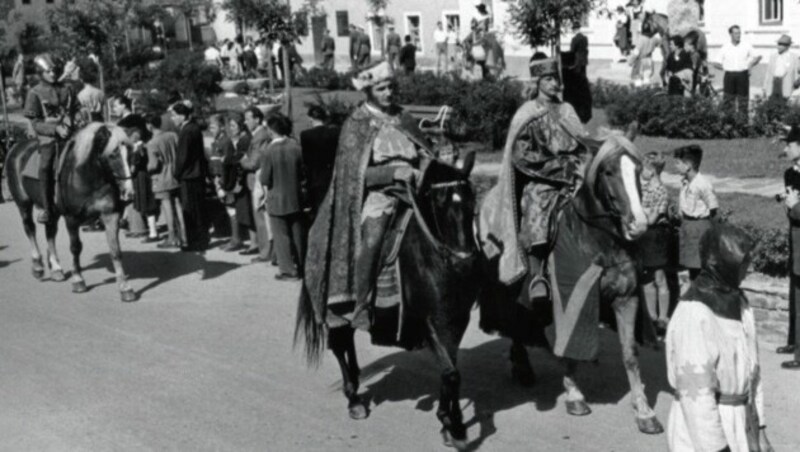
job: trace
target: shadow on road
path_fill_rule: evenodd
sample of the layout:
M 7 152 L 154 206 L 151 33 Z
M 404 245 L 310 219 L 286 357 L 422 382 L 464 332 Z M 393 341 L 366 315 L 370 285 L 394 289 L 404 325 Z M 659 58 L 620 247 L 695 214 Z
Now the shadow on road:
M 21 259 L 18 258 L 10 261 L 0 260 L 0 268 L 4 268 L 12 264 L 20 261 Z M 2 248 L 6 248 L 4 247 L 0 247 L 0 251 Z
M 529 354 L 537 379 L 534 387 L 526 388 L 512 382 L 508 357 L 510 340 L 496 339 L 472 348 L 459 350 L 459 367 L 462 378 L 461 397 L 470 401 L 464 408 L 474 405 L 474 418 L 466 420 L 467 427 L 479 424 L 479 435 L 469 445 L 473 451 L 497 431 L 494 420 L 495 414 L 532 402 L 538 411 L 550 411 L 557 407 L 557 399 L 563 393 L 561 364 L 544 349 L 530 349 Z M 364 398 L 373 402 L 376 407 L 385 402 L 416 400 L 418 411 L 434 412 L 439 394 L 439 369 L 429 351 L 395 353 L 369 364 L 362 371 L 362 381 L 375 378 L 380 378 L 366 385 Z M 579 385 L 589 404 L 617 404 L 629 395 L 630 389 L 623 363 L 617 334 L 604 329 L 601 333 L 601 346 L 598 362 L 579 365 L 577 377 Z M 669 391 L 663 352 L 643 347 L 640 354 L 641 371 L 649 402 L 653 406 L 660 391 Z M 619 408 L 631 412 L 626 401 Z M 432 416 L 430 422 L 438 422 Z M 630 421 L 635 422 L 632 415 Z
M 235 263 L 207 260 L 202 253 L 192 253 L 161 251 L 150 251 L 134 252 L 123 252 L 123 264 L 126 272 L 131 280 L 142 279 L 155 279 L 136 291 L 140 297 L 146 292 L 172 280 L 198 271 L 202 272 L 202 280 L 208 280 L 216 278 L 241 266 Z M 108 253 L 103 253 L 94 256 L 93 261 L 84 267 L 84 271 L 92 269 L 104 268 L 108 271 L 113 273 L 113 266 Z M 91 287 L 114 282 L 113 277 Z

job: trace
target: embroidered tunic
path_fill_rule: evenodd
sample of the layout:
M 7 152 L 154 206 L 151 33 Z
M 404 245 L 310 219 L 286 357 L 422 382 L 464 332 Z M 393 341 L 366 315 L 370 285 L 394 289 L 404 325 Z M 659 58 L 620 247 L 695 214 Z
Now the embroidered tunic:
M 756 332 L 752 309 L 748 306 L 743 307 L 740 321 L 717 316 L 705 303 L 681 300 L 669 324 L 666 340 L 666 352 L 668 380 L 677 393 L 668 420 L 668 444 L 672 452 L 718 451 L 728 446 L 732 452 L 749 452 L 748 434 L 752 441 L 757 439 L 759 425 L 764 425 L 763 395 L 760 377 Z

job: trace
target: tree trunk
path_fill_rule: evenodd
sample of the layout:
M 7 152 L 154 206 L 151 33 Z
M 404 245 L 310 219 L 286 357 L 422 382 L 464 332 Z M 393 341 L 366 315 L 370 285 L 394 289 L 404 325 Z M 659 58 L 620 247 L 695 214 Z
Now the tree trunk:
M 267 44 L 269 50 L 267 60 L 268 76 L 269 82 L 270 94 L 274 94 L 275 86 L 274 76 L 275 74 L 274 66 L 272 61 L 273 53 L 272 55 L 273 42 L 268 39 Z
M 282 45 L 283 51 L 283 60 L 284 82 L 284 99 L 286 115 L 290 118 L 292 117 L 291 86 L 292 74 L 290 70 L 290 59 L 289 50 L 286 45 Z
M 127 24 L 124 27 L 124 33 L 127 53 L 130 53 L 131 51 L 129 30 Z

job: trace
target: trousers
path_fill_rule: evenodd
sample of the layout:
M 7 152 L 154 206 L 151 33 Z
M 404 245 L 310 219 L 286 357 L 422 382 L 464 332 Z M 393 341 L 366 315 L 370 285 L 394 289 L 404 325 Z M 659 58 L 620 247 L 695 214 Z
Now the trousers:
M 273 242 L 280 272 L 286 275 L 297 275 L 303 273 L 303 265 L 305 257 L 306 243 L 306 237 L 304 224 L 305 218 L 302 212 L 285 215 L 270 215 L 269 219 L 273 237 Z

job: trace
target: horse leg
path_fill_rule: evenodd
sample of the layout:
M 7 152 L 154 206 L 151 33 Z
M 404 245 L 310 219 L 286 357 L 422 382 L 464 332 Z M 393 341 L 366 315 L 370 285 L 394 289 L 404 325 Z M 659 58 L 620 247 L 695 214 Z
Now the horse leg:
M 66 280 L 57 252 L 55 239 L 58 231 L 58 217 L 53 215 L 53 221 L 52 221 L 45 225 L 45 229 L 47 244 L 47 263 L 50 268 L 52 281 L 61 282 Z
M 349 327 L 332 328 L 329 333 L 329 345 L 339 364 L 342 374 L 344 395 L 348 400 L 348 410 L 350 418 L 356 420 L 366 419 L 369 414 L 369 410 L 358 394 L 360 370 L 358 366 L 353 338 L 355 331 Z
M 129 283 L 122 264 L 122 259 L 119 241 L 119 212 L 103 213 L 101 216 L 105 229 L 106 238 L 108 243 L 110 255 L 114 269 L 116 278 L 120 292 L 122 302 L 131 302 L 136 301 L 137 297 Z
M 43 278 L 45 270 L 40 249 L 36 237 L 36 225 L 34 221 L 32 206 L 20 206 L 19 209 L 22 219 L 25 233 L 31 247 L 32 273 L 35 278 L 39 280 Z
M 575 376 L 577 368 L 577 362 L 571 359 L 565 358 L 561 360 L 565 371 L 563 379 L 563 383 L 566 393 L 566 405 L 567 413 L 574 416 L 584 416 L 590 414 L 591 410 L 586 402 L 584 397 L 577 384 Z
M 615 300 L 613 306 L 617 322 L 618 331 L 622 348 L 623 361 L 631 388 L 631 400 L 635 414 L 638 428 L 642 433 L 653 434 L 662 433 L 664 430 L 655 413 L 649 405 L 641 378 L 638 357 L 638 348 L 635 340 L 634 331 L 638 306 L 638 297 L 626 297 Z
M 82 275 L 82 271 L 80 263 L 80 255 L 82 251 L 82 243 L 79 234 L 80 223 L 77 219 L 70 217 L 65 217 L 65 221 L 70 241 L 70 249 L 73 259 L 73 267 L 71 279 L 73 293 L 83 293 L 87 291 L 87 287 Z
M 442 367 L 439 407 L 437 411 L 437 416 L 443 426 L 441 431 L 445 445 L 461 450 L 467 449 L 467 434 L 466 427 L 463 422 L 463 415 L 460 404 L 460 373 L 456 366 L 458 346 L 461 339 L 452 332 L 436 328 L 429 318 L 428 327 L 431 347 L 438 361 Z
M 529 387 L 534 385 L 536 380 L 534 371 L 530 363 L 527 351 L 524 345 L 512 338 L 512 344 L 510 350 L 509 358 L 511 362 L 511 372 L 513 380 L 523 386 Z

